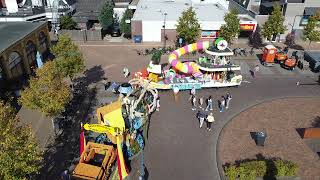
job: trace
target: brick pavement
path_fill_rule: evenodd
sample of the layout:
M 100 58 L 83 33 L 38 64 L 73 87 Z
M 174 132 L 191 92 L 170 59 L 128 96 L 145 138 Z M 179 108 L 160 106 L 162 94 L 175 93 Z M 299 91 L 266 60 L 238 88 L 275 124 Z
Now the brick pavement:
M 195 112 L 191 111 L 188 101 L 188 92 L 183 92 L 179 93 L 181 100 L 177 105 L 173 100 L 173 96 L 171 91 L 164 91 L 160 93 L 161 103 L 161 108 L 160 113 L 155 113 L 152 117 L 150 128 L 149 138 L 146 143 L 145 161 L 149 174 L 149 179 L 156 180 L 161 180 L 165 179 L 170 180 L 180 179 L 191 180 L 197 179 L 206 180 L 212 179 L 216 180 L 220 179 L 219 170 L 219 160 L 216 155 L 216 149 L 220 131 L 229 120 L 240 112 L 258 103 L 271 99 L 281 98 L 287 96 L 291 97 L 300 96 L 320 96 L 319 86 L 306 85 L 297 87 L 296 82 L 298 81 L 309 84 L 315 83 L 317 77 L 313 74 L 306 76 L 293 76 L 285 74 L 281 76 L 269 75 L 262 75 L 253 80 L 250 76 L 245 76 L 245 80 L 252 83 L 244 83 L 238 88 L 207 89 L 199 91 L 199 95 L 206 96 L 212 95 L 215 100 L 229 91 L 233 94 L 231 109 L 224 113 L 218 113 L 216 108 L 215 110 L 216 121 L 213 126 L 213 131 L 209 133 L 204 130 L 197 127 L 197 121 L 195 117 Z M 111 81 L 123 81 L 127 80 L 122 76 L 122 67 L 128 66 L 131 72 L 146 67 L 151 56 L 137 56 L 135 49 L 140 48 L 144 49 L 146 47 L 123 46 L 80 46 L 87 60 L 86 62 L 87 68 L 98 66 L 103 69 L 106 77 Z M 167 63 L 167 59 L 163 56 L 162 63 Z
M 298 128 L 304 128 L 311 127 L 314 121 L 320 114 L 318 108 L 320 105 L 320 98 L 294 98 L 290 99 L 282 99 L 263 103 L 253 107 L 239 114 L 228 123 L 221 133 L 218 151 L 218 155 L 222 164 L 229 163 L 233 163 L 237 160 L 244 159 L 255 159 L 257 154 L 262 154 L 264 157 L 269 158 L 279 157 L 283 159 L 292 161 L 298 164 L 299 168 L 298 175 L 303 179 L 315 179 L 320 178 L 320 165 L 319 156 L 309 148 L 309 147 L 300 136 L 297 131 Z M 265 131 L 267 134 L 267 139 L 264 147 L 258 147 L 250 136 L 250 132 L 257 132 L 260 131 Z

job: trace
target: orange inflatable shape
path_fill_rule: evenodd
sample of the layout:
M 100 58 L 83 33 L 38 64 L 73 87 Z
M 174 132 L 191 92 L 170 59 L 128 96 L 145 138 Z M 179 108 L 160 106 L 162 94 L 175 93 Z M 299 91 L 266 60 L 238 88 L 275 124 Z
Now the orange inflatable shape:
M 106 179 L 109 177 L 109 173 L 112 166 L 113 165 L 116 158 L 116 153 L 115 149 L 111 146 L 107 145 L 92 143 L 93 142 L 88 142 L 88 143 L 80 157 L 79 163 L 77 165 L 74 170 L 72 177 L 72 179 L 79 180 L 87 180 Z M 100 160 L 102 161 L 96 161 L 98 160 L 96 159 Z

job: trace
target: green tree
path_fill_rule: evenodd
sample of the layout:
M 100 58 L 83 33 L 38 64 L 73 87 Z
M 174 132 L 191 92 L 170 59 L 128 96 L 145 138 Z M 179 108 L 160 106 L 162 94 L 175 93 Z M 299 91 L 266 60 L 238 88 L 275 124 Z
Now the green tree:
M 114 9 L 114 4 L 112 0 L 105 0 L 104 4 L 103 4 L 98 16 L 98 19 L 103 29 L 107 30 L 113 23 L 113 18 L 114 12 L 113 7 Z
M 76 45 L 72 42 L 71 38 L 66 35 L 61 35 L 57 44 L 53 46 L 52 46 L 51 50 L 55 56 L 56 57 L 55 64 L 57 71 L 61 73 L 63 77 L 69 77 L 72 81 L 76 74 L 82 72 L 85 68 L 83 55 L 82 54 L 79 50 L 77 45 Z
M 200 36 L 201 28 L 200 30 L 200 25 L 196 16 L 196 14 L 194 10 L 190 7 L 185 11 L 182 12 L 182 16 L 180 17 L 179 18 L 176 30 L 179 36 L 180 37 L 184 39 L 186 43 L 192 43 L 196 41 Z
M 219 36 L 224 38 L 227 42 L 231 43 L 233 39 L 239 35 L 240 31 L 240 21 L 238 17 L 237 16 L 237 12 L 236 10 L 232 10 L 227 14 L 225 15 L 224 20 L 227 23 L 221 27 Z
M 319 27 L 318 23 L 320 19 L 320 15 L 318 11 L 317 14 L 313 16 L 309 17 L 307 25 L 304 28 L 304 36 L 305 40 L 309 40 L 309 48 L 311 43 L 311 42 L 315 41 L 319 41 L 320 39 L 320 31 L 316 29 Z
M 65 16 L 61 16 L 60 19 L 60 25 L 61 29 L 65 29 L 70 30 L 75 29 L 77 27 L 77 23 L 73 20 L 71 16 L 67 15 Z
M 21 92 L 21 96 L 19 102 L 24 106 L 30 109 L 37 110 L 43 113 L 48 116 L 55 116 L 59 114 L 64 110 L 65 106 L 71 99 L 70 94 L 70 89 L 68 85 L 63 82 L 63 78 L 60 73 L 56 70 L 54 62 L 50 61 L 45 63 L 43 67 L 36 70 L 36 76 L 31 78 L 29 81 L 29 86 Z
M 161 59 L 162 53 L 162 51 L 158 50 L 157 50 L 153 52 L 151 59 L 154 65 L 155 64 L 159 64 Z
M 1 128 L 0 137 L 0 179 L 26 180 L 28 175 L 33 175 L 37 174 L 42 166 L 42 153 L 39 149 L 38 145 L 35 139 L 29 126 L 21 125 L 19 119 L 16 115 L 16 112 L 11 106 L 0 101 L 0 130 Z
M 130 9 L 126 9 L 126 10 L 123 15 L 120 22 L 120 29 L 122 33 L 124 33 L 125 36 L 130 36 L 131 34 L 131 25 L 130 23 L 126 23 L 126 20 L 131 20 L 133 16 L 132 10 Z
M 286 29 L 286 26 L 283 25 L 284 21 L 284 18 L 282 14 L 281 7 L 278 3 L 274 6 L 274 8 L 272 13 L 268 18 L 268 19 L 262 28 L 262 35 L 263 37 L 269 39 L 267 40 L 271 40 L 272 36 L 283 34 Z

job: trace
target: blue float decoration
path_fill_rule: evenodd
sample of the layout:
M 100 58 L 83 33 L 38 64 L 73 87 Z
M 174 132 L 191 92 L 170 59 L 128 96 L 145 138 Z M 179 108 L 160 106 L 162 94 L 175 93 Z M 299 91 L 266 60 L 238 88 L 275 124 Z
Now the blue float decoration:
M 144 147 L 144 140 L 141 134 L 137 134 L 136 140 L 138 143 L 140 147 L 140 149 L 143 149 Z
M 133 128 L 137 130 L 138 129 L 143 125 L 142 123 L 142 119 L 138 117 L 137 116 L 134 120 L 133 118 Z

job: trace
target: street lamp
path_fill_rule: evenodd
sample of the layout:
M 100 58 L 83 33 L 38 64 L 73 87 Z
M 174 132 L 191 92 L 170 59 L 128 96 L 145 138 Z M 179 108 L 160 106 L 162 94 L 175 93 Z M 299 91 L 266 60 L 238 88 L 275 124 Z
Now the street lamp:
M 166 27 L 166 19 L 167 13 L 164 13 L 164 26 L 163 24 L 164 32 L 163 30 L 164 34 L 163 32 L 164 42 L 164 50 L 166 47 L 166 31 L 165 33 Z

